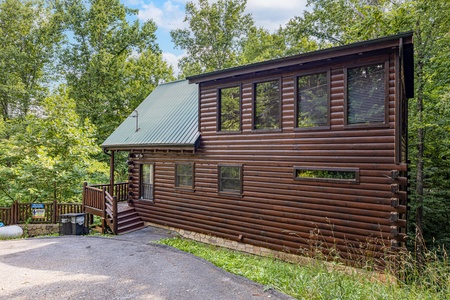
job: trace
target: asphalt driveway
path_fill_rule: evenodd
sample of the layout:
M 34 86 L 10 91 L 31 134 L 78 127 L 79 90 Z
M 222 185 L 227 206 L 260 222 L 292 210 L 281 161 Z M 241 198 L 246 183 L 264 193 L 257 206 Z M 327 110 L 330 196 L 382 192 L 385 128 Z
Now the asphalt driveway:
M 0 241 L 0 299 L 207 299 L 292 299 L 285 295 L 272 290 L 266 290 L 263 286 L 241 277 L 228 273 L 197 257 L 172 248 L 154 243 L 158 239 L 169 236 L 169 231 L 149 227 L 136 232 L 114 237 L 86 236 L 70 236 L 22 239 Z

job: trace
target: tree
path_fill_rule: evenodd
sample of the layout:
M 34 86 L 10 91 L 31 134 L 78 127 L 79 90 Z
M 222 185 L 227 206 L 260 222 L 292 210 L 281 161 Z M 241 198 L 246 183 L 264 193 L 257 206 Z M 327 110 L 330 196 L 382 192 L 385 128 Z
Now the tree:
M 173 71 L 172 67 L 162 58 L 162 54 L 154 52 L 150 50 L 146 50 L 138 55 L 137 57 L 130 57 L 125 64 L 124 78 L 123 78 L 125 89 L 123 93 L 126 95 L 130 110 L 136 108 L 149 94 L 154 89 L 161 83 L 174 80 Z M 128 116 L 129 110 L 128 113 L 122 117 Z
M 142 24 L 137 19 L 133 22 L 128 20 L 138 12 L 127 8 L 117 0 L 90 0 L 86 3 L 80 0 L 66 1 L 67 23 L 69 42 L 64 54 L 61 67 L 64 71 L 67 83 L 70 88 L 70 97 L 76 100 L 78 113 L 84 118 L 89 118 L 96 126 L 98 131 L 97 136 L 100 143 L 130 114 L 137 104 L 136 97 L 150 93 L 155 86 L 164 81 L 172 79 L 171 69 L 162 60 L 156 41 L 155 31 L 157 27 L 153 21 L 148 21 Z M 140 69 L 139 65 L 144 65 L 148 68 L 145 72 L 141 72 L 141 78 L 129 70 Z M 138 93 L 134 90 L 139 80 L 143 80 L 140 84 Z
M 0 99 L 1 117 L 5 120 L 13 116 L 25 116 L 32 105 L 39 105 L 39 101 L 44 97 L 46 84 L 50 79 L 48 69 L 52 67 L 62 36 L 61 10 L 58 1 L 32 0 L 1 0 L 0 5 L 0 70 Z
M 252 27 L 248 31 L 247 36 L 243 38 L 242 47 L 242 51 L 239 56 L 239 64 L 248 64 L 281 57 L 286 55 L 287 47 L 284 36 L 281 29 L 272 34 L 267 29 Z
M 0 150 L 0 203 L 10 203 L 15 200 L 31 202 L 55 199 L 62 201 L 79 201 L 83 181 L 107 182 L 108 170 L 107 165 L 96 161 L 91 157 L 102 150 L 95 143 L 95 128 L 87 119 L 82 121 L 75 111 L 75 102 L 67 96 L 66 92 L 61 90 L 59 94 L 48 97 L 42 102 L 42 112 L 27 115 L 24 119 L 14 119 L 0 123 L 0 138 L 2 146 Z
M 198 6 L 192 2 L 186 3 L 186 16 L 184 21 L 190 26 L 186 29 L 178 29 L 171 31 L 171 37 L 177 48 L 186 50 L 187 55 L 181 59 L 179 65 L 184 76 L 187 76 L 232 67 L 239 64 L 239 56 L 242 50 L 242 41 L 248 35 L 248 31 L 252 28 L 254 23 L 250 14 L 244 14 L 246 4 L 246 0 L 220 0 L 215 3 L 211 4 L 206 0 L 199 0 Z

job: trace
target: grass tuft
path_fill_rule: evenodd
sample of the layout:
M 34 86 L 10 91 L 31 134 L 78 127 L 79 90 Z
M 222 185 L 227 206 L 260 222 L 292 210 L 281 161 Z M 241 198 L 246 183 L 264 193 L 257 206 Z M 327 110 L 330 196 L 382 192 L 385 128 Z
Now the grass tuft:
M 447 256 L 432 252 L 428 252 L 426 265 L 419 272 L 412 256 L 408 255 L 402 256 L 399 263 L 403 279 L 395 282 L 382 282 L 378 279 L 378 274 L 370 271 L 359 270 L 354 272 L 344 272 L 330 268 L 330 264 L 317 260 L 313 260 L 309 263 L 301 264 L 294 264 L 267 257 L 261 257 L 177 237 L 169 239 L 163 239 L 159 243 L 171 246 L 202 258 L 231 273 L 245 277 L 263 285 L 266 290 L 272 288 L 298 299 L 418 299 L 450 299 L 450 271 Z

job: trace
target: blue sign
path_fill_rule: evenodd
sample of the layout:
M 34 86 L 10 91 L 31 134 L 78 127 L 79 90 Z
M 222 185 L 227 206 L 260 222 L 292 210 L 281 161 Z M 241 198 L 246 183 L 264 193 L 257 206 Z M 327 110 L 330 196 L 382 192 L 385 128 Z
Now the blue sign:
M 31 208 L 34 209 L 43 209 L 46 207 L 44 206 L 46 205 L 42 204 L 33 203 L 32 205 L 31 203 Z

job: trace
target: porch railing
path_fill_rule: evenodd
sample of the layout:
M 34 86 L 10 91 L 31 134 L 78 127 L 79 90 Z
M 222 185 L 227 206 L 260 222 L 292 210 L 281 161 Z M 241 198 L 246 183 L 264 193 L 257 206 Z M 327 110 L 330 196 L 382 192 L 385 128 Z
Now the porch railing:
M 91 185 L 88 187 L 96 188 L 101 190 L 105 187 L 108 192 L 113 196 L 117 196 L 117 201 L 126 201 L 128 198 L 128 183 L 126 182 L 122 182 L 118 183 L 114 183 L 113 188 L 112 195 L 110 189 L 110 184 L 103 184 Z
M 117 202 L 127 200 L 128 188 L 128 183 L 115 183 L 112 190 L 113 192 L 112 196 L 109 191 L 111 187 L 109 184 L 94 185 L 88 186 L 85 181 L 83 191 L 83 206 L 85 212 L 94 215 L 102 217 L 102 230 L 105 230 L 106 225 L 110 227 L 111 231 L 115 234 L 117 233 Z

